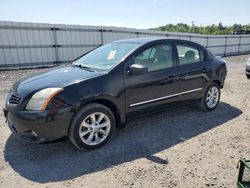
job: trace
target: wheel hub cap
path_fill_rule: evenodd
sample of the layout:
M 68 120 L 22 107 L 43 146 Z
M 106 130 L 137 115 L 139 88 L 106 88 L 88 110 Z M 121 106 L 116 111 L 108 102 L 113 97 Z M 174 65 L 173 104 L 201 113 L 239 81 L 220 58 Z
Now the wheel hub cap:
M 109 134 L 111 126 L 110 120 L 109 119 L 107 115 L 101 112 L 96 112 L 87 116 L 83 121 L 80 126 L 79 131 L 79 135 L 82 141 L 83 142 L 88 145 L 96 145 L 102 142 L 106 139 Z
M 99 127 L 100 126 L 95 126 L 94 128 L 93 126 L 92 132 L 96 133 L 97 131 L 98 133 Z

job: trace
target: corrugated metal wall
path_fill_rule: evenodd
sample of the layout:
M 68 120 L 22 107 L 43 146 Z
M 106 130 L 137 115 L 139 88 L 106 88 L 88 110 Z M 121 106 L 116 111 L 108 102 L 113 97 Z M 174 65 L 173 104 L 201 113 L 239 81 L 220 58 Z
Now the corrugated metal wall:
M 74 59 L 84 53 L 100 45 L 113 41 L 126 38 L 145 37 L 149 37 L 172 38 L 190 40 L 201 44 L 207 47 L 216 55 L 221 55 L 223 56 L 250 53 L 250 35 L 228 35 L 218 36 L 204 35 L 185 33 L 158 32 L 154 31 L 111 27 L 91 26 L 70 25 L 54 24 L 44 24 L 15 22 L 0 22 L 0 69 L 23 67 L 35 67 L 51 65 L 68 62 Z

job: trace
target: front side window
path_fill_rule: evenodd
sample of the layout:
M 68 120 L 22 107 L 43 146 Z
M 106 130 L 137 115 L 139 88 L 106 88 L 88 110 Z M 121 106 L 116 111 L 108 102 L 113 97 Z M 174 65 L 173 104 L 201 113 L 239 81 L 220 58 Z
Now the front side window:
M 92 51 L 80 58 L 73 62 L 73 65 L 79 65 L 93 69 L 107 70 L 112 68 L 116 65 L 133 50 L 140 45 L 137 43 L 127 43 L 123 42 L 125 43 L 113 43 L 102 46 Z
M 137 55 L 135 57 L 134 63 L 136 64 L 140 64 L 145 65 L 148 69 L 149 72 L 152 71 L 164 69 L 169 68 L 174 66 L 174 64 L 172 52 L 172 45 L 170 44 L 163 44 L 159 45 L 156 45 L 149 48 L 148 48 Z
M 179 44 L 178 43 L 177 47 L 179 63 L 179 65 L 184 65 L 189 64 L 196 63 L 200 62 L 200 57 L 198 48 L 193 47 Z

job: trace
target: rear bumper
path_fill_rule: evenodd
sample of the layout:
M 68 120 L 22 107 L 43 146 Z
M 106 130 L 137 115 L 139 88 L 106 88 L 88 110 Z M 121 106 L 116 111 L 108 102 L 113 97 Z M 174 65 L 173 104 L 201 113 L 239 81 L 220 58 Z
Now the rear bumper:
M 8 125 L 13 134 L 18 138 L 24 141 L 31 143 L 41 143 L 46 141 L 50 141 L 55 140 L 67 136 L 70 123 L 72 117 L 74 113 L 74 108 L 70 107 L 59 109 L 54 110 L 38 111 L 17 111 L 4 109 L 4 114 L 8 122 Z
M 221 82 L 220 80 L 221 84 L 220 88 L 222 89 L 223 88 L 225 84 L 225 80 L 221 80 Z

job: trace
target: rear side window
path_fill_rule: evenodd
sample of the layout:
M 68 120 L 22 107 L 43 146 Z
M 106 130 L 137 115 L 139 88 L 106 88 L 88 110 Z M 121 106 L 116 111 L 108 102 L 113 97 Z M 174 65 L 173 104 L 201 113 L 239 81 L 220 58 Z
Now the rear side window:
M 195 47 L 179 44 L 177 44 L 178 57 L 179 61 L 179 65 L 184 65 L 188 64 L 199 63 L 201 61 L 200 52 L 199 54 L 199 49 Z

